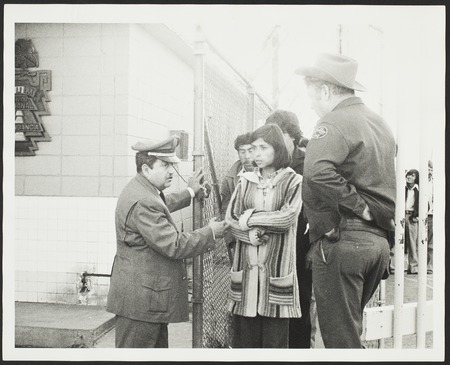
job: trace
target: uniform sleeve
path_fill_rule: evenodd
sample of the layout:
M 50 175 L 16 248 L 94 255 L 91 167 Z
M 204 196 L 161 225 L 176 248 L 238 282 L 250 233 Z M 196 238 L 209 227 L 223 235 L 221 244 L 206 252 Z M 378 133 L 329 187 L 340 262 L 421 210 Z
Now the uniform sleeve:
M 239 223 L 239 218 L 243 210 L 242 205 L 242 193 L 241 193 L 243 181 L 242 179 L 237 185 L 235 190 L 232 195 L 227 209 L 225 217 L 225 221 L 230 225 L 230 233 L 238 240 L 246 243 L 250 243 L 250 240 L 248 231 L 244 231 L 240 228 Z
M 276 233 L 281 233 L 287 231 L 294 223 L 298 218 L 302 206 L 301 189 L 301 182 L 291 187 L 286 194 L 285 201 L 280 210 L 270 211 L 253 211 L 245 224 L 250 228 L 258 226 L 263 228 L 269 232 Z
M 148 200 L 142 200 L 137 203 L 133 212 L 134 218 L 133 220 L 139 233 L 151 248 L 163 255 L 175 259 L 181 259 L 193 257 L 215 248 L 215 243 L 212 230 L 209 225 L 191 232 L 183 233 L 178 232 L 173 224 L 167 218 L 167 214 L 162 205 L 153 204 Z
M 355 187 L 351 184 L 341 175 L 337 172 L 337 167 L 344 162 L 350 152 L 348 144 L 345 138 L 337 128 L 327 123 L 323 123 L 315 129 L 321 133 L 315 133 L 309 142 L 307 147 L 304 170 L 304 179 L 313 194 L 315 194 L 330 207 L 339 211 L 341 207 L 360 216 L 365 208 L 366 204 L 364 200 L 358 193 Z
M 183 190 L 165 195 L 166 203 L 167 206 L 170 212 L 174 212 L 190 205 L 192 199 L 190 194 L 188 190 L 187 189 L 183 189 Z

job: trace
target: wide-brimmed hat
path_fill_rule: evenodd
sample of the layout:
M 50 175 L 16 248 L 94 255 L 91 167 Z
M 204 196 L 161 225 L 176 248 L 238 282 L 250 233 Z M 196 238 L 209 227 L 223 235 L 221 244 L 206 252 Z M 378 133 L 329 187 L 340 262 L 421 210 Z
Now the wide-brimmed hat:
M 163 141 L 153 142 L 149 141 L 143 142 L 138 142 L 131 147 L 134 150 L 140 152 L 144 152 L 148 155 L 154 156 L 163 161 L 170 163 L 178 163 L 182 161 L 176 156 L 175 150 L 179 143 L 179 137 L 176 135 L 174 135 L 169 138 Z
M 300 75 L 316 78 L 322 80 L 351 89 L 361 91 L 366 91 L 366 88 L 355 80 L 358 67 L 358 63 L 352 58 L 338 54 L 323 53 L 318 56 L 314 65 L 307 67 L 299 67 L 295 72 Z

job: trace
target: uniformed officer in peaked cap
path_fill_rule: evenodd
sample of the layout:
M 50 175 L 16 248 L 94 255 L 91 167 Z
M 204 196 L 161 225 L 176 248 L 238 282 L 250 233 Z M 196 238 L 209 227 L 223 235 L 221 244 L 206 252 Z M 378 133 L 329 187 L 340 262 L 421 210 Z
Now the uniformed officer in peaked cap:
M 229 225 L 212 219 L 207 226 L 191 232 L 179 232 L 170 213 L 190 205 L 192 198 L 201 190 L 202 171 L 195 172 L 189 180 L 187 188 L 177 193 L 164 195 L 163 191 L 170 186 L 173 180 L 174 169 L 173 164 L 180 162 L 175 152 L 179 140 L 176 135 L 160 142 L 138 142 L 131 148 L 136 151 L 137 174 L 124 188 L 118 199 L 115 216 L 117 250 L 113 266 L 106 310 L 116 314 L 116 331 L 115 346 L 130 348 L 168 347 L 168 323 L 188 321 L 188 285 L 186 269 L 183 260 L 216 248 L 216 238 L 222 237 Z
M 395 201 L 396 197 L 395 166 L 395 141 L 392 131 L 383 119 L 364 105 L 363 101 L 355 95 L 355 91 L 365 91 L 364 87 L 356 81 L 358 62 L 341 54 L 320 54 L 313 66 L 299 68 L 296 72 L 304 77 L 311 106 L 320 118 L 306 149 L 304 167 L 302 194 L 312 247 L 309 254 L 312 259 L 312 278 L 321 333 L 326 348 L 361 348 L 362 321 L 364 308 L 388 269 L 389 253 L 388 232 L 394 230 Z
M 134 151 L 145 153 L 149 156 L 154 156 L 158 158 L 163 161 L 170 163 L 181 163 L 180 159 L 176 155 L 176 148 L 179 143 L 179 137 L 176 135 L 174 135 L 169 138 L 165 140 L 156 142 L 138 142 L 131 147 Z

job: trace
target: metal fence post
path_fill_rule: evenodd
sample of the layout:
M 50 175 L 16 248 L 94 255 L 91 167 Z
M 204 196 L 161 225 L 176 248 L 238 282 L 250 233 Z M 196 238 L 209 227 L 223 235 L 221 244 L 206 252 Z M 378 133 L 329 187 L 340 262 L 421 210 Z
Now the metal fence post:
M 194 172 L 203 167 L 204 161 L 204 70 L 205 42 L 201 29 L 198 26 L 194 52 L 194 147 L 193 153 Z M 203 335 L 203 254 L 193 258 L 193 292 L 192 296 L 193 312 L 192 340 L 194 348 L 201 348 L 203 343 L 202 339 Z M 193 230 L 203 227 L 203 203 L 194 199 L 193 206 Z

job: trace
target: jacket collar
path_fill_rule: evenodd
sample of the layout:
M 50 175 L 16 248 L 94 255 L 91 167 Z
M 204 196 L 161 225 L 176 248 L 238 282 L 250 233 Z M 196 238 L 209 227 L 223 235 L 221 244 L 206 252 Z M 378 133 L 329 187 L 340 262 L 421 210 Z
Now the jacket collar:
M 229 170 L 226 175 L 228 177 L 236 177 L 236 176 L 242 169 L 242 165 L 240 161 L 240 159 L 233 164 Z
M 358 97 L 353 96 L 346 99 L 345 99 L 335 106 L 332 111 L 333 111 L 344 108 L 345 107 L 357 104 L 363 104 L 363 103 L 362 99 Z
M 135 177 L 137 181 L 147 188 L 154 192 L 155 194 L 159 195 L 160 191 L 152 184 L 142 175 L 139 173 L 137 173 Z
M 291 163 L 290 167 L 297 173 L 301 175 L 303 175 L 303 169 L 305 156 L 305 152 L 302 150 L 297 146 L 295 146 L 293 151 Z
M 257 172 L 260 169 L 256 168 L 255 169 L 255 170 L 251 172 L 246 172 L 242 174 L 242 177 L 251 182 L 258 184 L 260 183 L 260 179 Z M 295 171 L 291 168 L 289 167 L 278 170 L 278 173 L 274 176 L 272 181 L 272 185 L 276 185 L 277 182 L 280 181 L 283 176 L 289 173 L 295 173 Z

